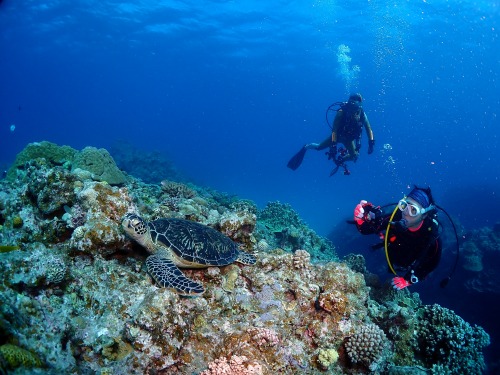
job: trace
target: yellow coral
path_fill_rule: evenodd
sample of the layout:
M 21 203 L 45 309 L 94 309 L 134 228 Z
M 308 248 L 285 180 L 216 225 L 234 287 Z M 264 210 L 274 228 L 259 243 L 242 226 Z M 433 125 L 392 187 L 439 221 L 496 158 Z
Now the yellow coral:
M 12 219 L 12 224 L 14 228 L 21 228 L 23 225 L 23 219 L 19 216 L 17 216 Z
M 0 362 L 5 362 L 9 369 L 15 369 L 21 367 L 21 366 L 27 368 L 42 367 L 42 362 L 36 355 L 29 351 L 15 345 L 9 344 L 5 344 L 0 347 Z
M 319 364 L 322 368 L 327 369 L 333 364 L 337 362 L 339 355 L 337 351 L 335 349 L 331 348 L 332 349 L 320 349 L 319 351 L 318 358 L 318 362 Z
M 237 280 L 240 273 L 240 269 L 238 266 L 234 265 L 229 265 L 226 269 L 224 273 L 225 275 L 225 282 L 223 288 L 225 291 L 229 292 L 233 292 L 235 287 L 236 280 Z
M 113 340 L 114 341 L 111 345 L 104 347 L 102 351 L 102 355 L 110 360 L 114 361 L 118 361 L 124 358 L 133 351 L 132 346 L 128 343 L 123 341 L 121 338 L 118 337 Z

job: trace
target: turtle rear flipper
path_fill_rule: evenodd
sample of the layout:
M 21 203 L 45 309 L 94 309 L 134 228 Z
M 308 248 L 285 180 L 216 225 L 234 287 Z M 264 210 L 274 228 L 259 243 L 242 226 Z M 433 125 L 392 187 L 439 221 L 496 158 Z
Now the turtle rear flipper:
M 201 284 L 191 280 L 184 275 L 173 262 L 174 261 L 157 254 L 149 256 L 146 260 L 146 263 L 148 271 L 159 285 L 162 287 L 174 289 L 178 293 L 181 295 L 198 295 L 203 293 L 204 289 Z
M 256 263 L 256 257 L 251 254 L 241 251 L 240 252 L 236 261 L 247 265 L 252 265 Z

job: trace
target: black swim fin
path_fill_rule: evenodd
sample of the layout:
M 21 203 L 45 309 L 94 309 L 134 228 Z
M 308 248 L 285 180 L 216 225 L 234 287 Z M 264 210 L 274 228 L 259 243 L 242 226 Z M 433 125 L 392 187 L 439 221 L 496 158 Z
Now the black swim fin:
M 304 157 L 307 150 L 305 146 L 303 146 L 300 151 L 293 156 L 289 161 L 287 165 L 287 167 L 295 171 L 300 166 L 302 162 Z

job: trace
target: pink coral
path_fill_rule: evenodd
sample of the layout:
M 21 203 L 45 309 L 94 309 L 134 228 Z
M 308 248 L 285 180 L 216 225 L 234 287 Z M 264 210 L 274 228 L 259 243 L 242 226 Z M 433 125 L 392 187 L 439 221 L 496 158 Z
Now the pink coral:
M 262 367 L 257 363 L 251 363 L 247 357 L 243 356 L 232 356 L 229 361 L 226 357 L 221 357 L 215 360 L 208 365 L 209 369 L 202 372 L 200 375 L 262 375 Z
M 253 342 L 257 344 L 258 347 L 273 347 L 277 345 L 280 341 L 277 334 L 274 330 L 265 328 L 252 328 L 247 331 L 251 336 Z

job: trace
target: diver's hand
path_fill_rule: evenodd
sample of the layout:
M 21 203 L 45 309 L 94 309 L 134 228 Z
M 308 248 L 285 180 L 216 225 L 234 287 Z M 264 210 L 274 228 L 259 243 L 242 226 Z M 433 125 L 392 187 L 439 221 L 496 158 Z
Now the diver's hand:
M 304 147 L 308 150 L 312 149 L 317 150 L 319 146 L 319 144 L 317 143 L 308 143 L 310 144 L 306 144 Z
M 405 219 L 401 219 L 401 220 L 395 222 L 393 221 L 390 222 L 390 225 L 397 229 L 397 230 L 404 231 L 408 229 L 407 224 L 406 226 L 407 221 Z
M 411 285 L 411 283 L 403 278 L 404 277 L 393 277 L 391 285 L 392 283 L 393 288 L 397 290 L 401 290 Z
M 374 150 L 374 148 L 375 140 L 369 140 L 368 154 L 372 154 Z
M 358 225 L 362 225 L 364 222 L 369 221 L 375 219 L 376 215 L 373 211 L 372 213 L 373 204 L 368 202 L 365 200 L 361 200 L 359 204 L 355 207 L 354 214 L 354 219 Z

